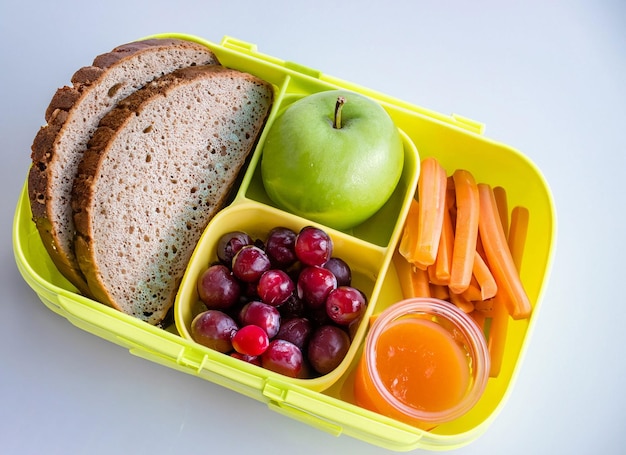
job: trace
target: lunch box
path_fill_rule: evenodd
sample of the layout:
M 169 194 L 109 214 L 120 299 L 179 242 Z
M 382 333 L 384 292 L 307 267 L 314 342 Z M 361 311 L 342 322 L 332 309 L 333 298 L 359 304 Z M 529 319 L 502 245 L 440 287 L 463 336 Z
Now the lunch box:
M 218 384 L 267 404 L 270 409 L 335 435 L 346 435 L 390 450 L 403 451 L 416 449 L 447 450 L 465 445 L 479 437 L 496 417 L 512 390 L 539 314 L 553 259 L 556 240 L 556 213 L 549 186 L 538 168 L 522 152 L 484 136 L 484 127 L 481 123 L 456 115 L 444 115 L 339 79 L 299 64 L 282 60 L 259 52 L 255 45 L 227 36 L 218 44 L 196 36 L 169 33 L 149 37 L 175 37 L 197 42 L 210 48 L 224 66 L 251 73 L 273 84 L 275 91 L 275 101 L 266 125 L 231 202 L 212 219 L 199 241 L 181 284 L 174 307 L 174 322 L 163 328 L 153 326 L 82 296 L 56 269 L 44 248 L 31 216 L 26 181 L 16 207 L 13 229 L 13 246 L 17 265 L 24 279 L 48 308 L 82 329 L 126 348 L 135 355 Z M 509 321 L 503 365 L 497 377 L 490 378 L 481 399 L 469 412 L 454 420 L 426 431 L 357 406 L 352 391 L 355 367 L 361 355 L 369 327 L 370 318 L 403 298 L 394 259 L 410 203 L 416 191 L 421 159 L 435 156 L 450 175 L 456 168 L 469 170 L 477 181 L 505 188 L 510 208 L 519 205 L 527 207 L 530 215 L 521 279 L 533 305 L 530 319 Z M 347 261 L 353 269 L 354 284 L 368 296 L 366 315 L 353 333 L 353 341 L 345 360 L 333 372 L 311 379 L 293 379 L 231 357 L 195 343 L 189 335 L 190 322 L 197 309 L 196 276 L 215 257 L 215 246 L 220 235 L 233 230 L 244 230 L 254 237 L 263 237 L 272 227 L 285 226 L 297 230 L 307 225 L 316 225 L 326 230 L 333 239 L 336 255 Z M 347 89 L 363 94 L 379 102 L 391 116 L 401 133 L 405 152 L 403 172 L 395 192 L 382 209 L 366 222 L 349 230 L 338 231 L 281 210 L 266 195 L 260 173 L 260 157 L 267 128 L 282 109 L 306 95 L 329 89 Z

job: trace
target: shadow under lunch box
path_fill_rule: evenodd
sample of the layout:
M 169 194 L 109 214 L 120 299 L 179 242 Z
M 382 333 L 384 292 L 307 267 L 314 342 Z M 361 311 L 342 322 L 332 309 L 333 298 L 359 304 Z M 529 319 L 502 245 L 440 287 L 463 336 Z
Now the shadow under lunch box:
M 537 318 L 552 263 L 556 240 L 556 214 L 549 187 L 537 167 L 518 150 L 484 137 L 482 124 L 456 115 L 443 115 L 338 79 L 299 64 L 285 61 L 260 53 L 254 45 L 227 36 L 218 44 L 185 34 L 163 34 L 150 37 L 176 37 L 201 43 L 213 51 L 224 66 L 251 73 L 273 84 L 275 88 L 275 100 L 267 125 L 289 104 L 309 94 L 332 89 L 348 89 L 365 95 L 379 102 L 387 111 L 401 132 L 405 151 L 405 162 L 399 185 L 385 206 L 369 220 L 344 233 L 321 225 L 333 238 L 335 254 L 348 262 L 353 269 L 353 283 L 369 297 L 366 315 L 354 333 L 350 350 L 339 367 L 330 373 L 313 379 L 293 379 L 236 359 L 193 342 L 189 334 L 191 320 L 194 315 L 192 301 L 197 301 L 195 278 L 215 256 L 215 245 L 220 235 L 233 230 L 244 230 L 254 237 L 263 237 L 274 226 L 284 226 L 296 230 L 315 223 L 279 209 L 267 196 L 260 176 L 260 158 L 267 127 L 262 134 L 232 202 L 214 217 L 200 239 L 179 290 L 174 309 L 175 322 L 164 328 L 156 327 L 82 296 L 56 269 L 43 246 L 31 216 L 26 182 L 19 200 L 14 217 L 13 240 L 16 263 L 23 277 L 47 307 L 83 330 L 127 348 L 133 354 L 174 369 L 203 378 L 265 403 L 273 410 L 338 436 L 344 434 L 390 450 L 403 451 L 418 449 L 441 450 L 457 448 L 474 440 L 486 430 L 504 404 L 515 382 Z M 354 373 L 369 327 L 369 318 L 404 298 L 393 259 L 417 184 L 421 159 L 436 157 L 449 175 L 460 168 L 470 171 L 477 181 L 505 188 L 510 206 L 520 205 L 528 208 L 530 215 L 521 279 L 534 308 L 529 319 L 509 321 L 503 365 L 497 377 L 490 378 L 480 401 L 465 415 L 426 431 L 356 406 L 352 390 Z

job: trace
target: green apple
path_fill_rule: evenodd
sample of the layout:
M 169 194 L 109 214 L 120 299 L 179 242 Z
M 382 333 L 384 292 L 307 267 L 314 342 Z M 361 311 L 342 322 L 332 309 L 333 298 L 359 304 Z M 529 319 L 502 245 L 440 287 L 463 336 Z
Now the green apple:
M 261 158 L 261 171 L 263 184 L 270 199 L 280 208 L 336 229 L 346 230 L 365 221 L 378 211 L 391 196 L 400 179 L 404 161 L 404 148 L 398 129 L 389 115 L 381 105 L 372 99 L 360 94 L 345 90 L 330 90 L 308 95 L 293 103 L 280 113 L 270 127 L 264 145 Z

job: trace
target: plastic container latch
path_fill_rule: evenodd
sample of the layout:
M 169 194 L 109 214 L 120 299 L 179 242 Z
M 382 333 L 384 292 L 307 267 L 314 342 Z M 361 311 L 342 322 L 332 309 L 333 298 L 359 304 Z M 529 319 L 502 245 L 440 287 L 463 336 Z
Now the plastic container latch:
M 225 36 L 222 38 L 221 45 L 224 47 L 244 53 L 251 54 L 258 52 L 257 45 L 229 36 Z
M 176 359 L 176 363 L 186 368 L 189 368 L 197 374 L 204 368 L 207 361 L 207 356 L 201 353 L 194 349 L 186 349 L 184 348 L 180 350 Z
M 343 427 L 335 422 L 316 414 L 295 404 L 303 399 L 303 401 L 313 407 L 317 404 L 317 401 L 311 399 L 300 395 L 293 391 L 288 389 L 286 385 L 268 379 L 263 390 L 263 395 L 269 399 L 268 408 L 276 412 L 297 420 L 331 434 L 335 436 L 340 436 L 343 432 Z M 295 402 L 291 402 L 290 397 L 298 396 Z
M 240 53 L 246 54 L 262 60 L 276 64 L 303 75 L 317 79 L 319 79 L 322 73 L 319 71 L 295 62 L 281 60 L 259 52 L 257 45 L 229 36 L 224 36 L 221 41 L 222 46 Z

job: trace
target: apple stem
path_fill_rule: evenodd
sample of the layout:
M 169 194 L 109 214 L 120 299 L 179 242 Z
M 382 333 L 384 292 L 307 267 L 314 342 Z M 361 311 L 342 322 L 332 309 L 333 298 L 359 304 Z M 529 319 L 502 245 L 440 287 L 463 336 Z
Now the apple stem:
M 334 118 L 333 128 L 337 129 L 341 129 L 342 128 L 341 115 L 342 108 L 344 104 L 346 101 L 345 97 L 341 96 L 339 96 L 336 103 L 335 107 Z

